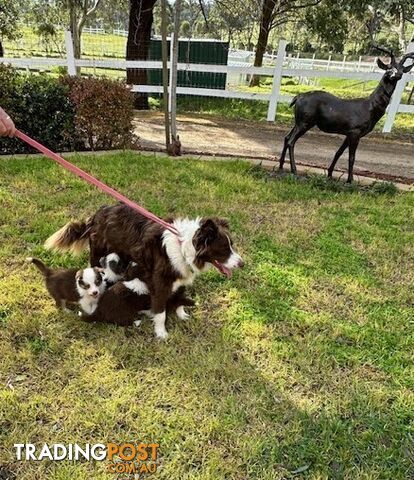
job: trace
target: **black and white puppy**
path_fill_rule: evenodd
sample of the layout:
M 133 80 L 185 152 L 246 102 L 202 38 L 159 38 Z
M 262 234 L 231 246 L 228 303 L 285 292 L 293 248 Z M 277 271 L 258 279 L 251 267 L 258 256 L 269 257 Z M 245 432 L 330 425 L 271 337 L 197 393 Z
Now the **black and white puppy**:
M 108 288 L 124 278 L 124 276 L 130 262 L 127 262 L 121 259 L 119 255 L 115 253 L 112 253 L 100 258 L 99 263 L 103 269 L 104 273 L 104 280 Z

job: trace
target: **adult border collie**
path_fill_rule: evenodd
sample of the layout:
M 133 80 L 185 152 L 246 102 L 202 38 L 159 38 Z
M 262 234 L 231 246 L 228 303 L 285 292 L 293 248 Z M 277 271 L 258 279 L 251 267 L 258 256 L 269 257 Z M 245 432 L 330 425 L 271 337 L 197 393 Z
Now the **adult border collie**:
M 99 259 L 111 252 L 115 252 L 126 260 L 134 260 L 140 281 L 146 284 L 151 297 L 151 309 L 154 316 L 154 326 L 156 335 L 161 338 L 168 337 L 165 327 L 167 299 L 181 286 L 190 285 L 198 274 L 213 265 L 221 273 L 230 278 L 233 269 L 244 265 L 242 258 L 233 248 L 233 243 L 230 237 L 228 220 L 213 217 L 190 219 L 167 219 L 179 233 L 179 237 L 163 227 L 153 222 L 124 204 L 119 203 L 112 206 L 103 206 L 89 220 L 70 222 L 46 240 L 45 247 L 49 249 L 79 253 L 89 245 L 91 266 L 99 266 Z

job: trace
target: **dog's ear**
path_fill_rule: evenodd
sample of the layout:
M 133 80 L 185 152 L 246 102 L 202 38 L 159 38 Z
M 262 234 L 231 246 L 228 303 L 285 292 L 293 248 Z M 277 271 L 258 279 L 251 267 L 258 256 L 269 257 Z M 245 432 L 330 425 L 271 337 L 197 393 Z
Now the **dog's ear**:
M 209 218 L 203 221 L 202 222 L 200 228 L 200 235 L 202 239 L 204 244 L 206 245 L 210 243 L 216 238 L 218 231 L 218 226 L 215 220 Z
M 104 256 L 100 258 L 99 261 L 100 266 L 104 268 L 106 267 L 106 257 Z
M 198 255 L 202 254 L 204 251 L 211 243 L 216 237 L 218 232 L 218 226 L 215 220 L 208 218 L 202 220 L 200 227 L 196 233 L 193 240 L 193 244 Z
M 83 271 L 84 270 L 78 270 L 75 275 L 75 279 L 78 280 L 82 277 Z
M 224 218 L 217 218 L 217 223 L 222 227 L 228 230 L 230 226 L 229 224 L 229 220 Z

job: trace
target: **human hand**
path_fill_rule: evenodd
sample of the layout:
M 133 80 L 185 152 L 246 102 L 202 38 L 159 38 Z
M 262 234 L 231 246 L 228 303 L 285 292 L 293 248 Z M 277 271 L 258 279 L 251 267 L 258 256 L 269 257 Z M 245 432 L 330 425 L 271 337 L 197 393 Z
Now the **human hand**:
M 15 134 L 16 129 L 14 123 L 5 111 L 0 107 L 0 136 L 6 136 L 13 137 Z

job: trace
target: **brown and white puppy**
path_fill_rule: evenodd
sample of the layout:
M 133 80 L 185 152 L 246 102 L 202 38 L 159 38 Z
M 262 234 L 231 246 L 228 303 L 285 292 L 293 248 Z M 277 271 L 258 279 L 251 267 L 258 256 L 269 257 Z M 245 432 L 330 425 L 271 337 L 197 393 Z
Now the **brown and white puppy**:
M 38 268 L 45 278 L 46 288 L 56 303 L 57 308 L 61 308 L 66 311 L 70 311 L 66 308 L 67 303 L 78 304 L 84 312 L 91 314 L 97 306 L 99 298 L 105 289 L 105 284 L 103 280 L 103 273 L 102 269 L 96 268 L 87 268 L 79 270 L 75 268 L 69 269 L 51 269 L 38 259 L 30 257 L 26 260 L 32 263 Z
M 150 316 L 151 300 L 148 290 L 143 282 L 138 279 L 127 281 L 120 281 L 115 284 L 104 292 L 100 298 L 97 307 L 92 314 L 88 315 L 80 312 L 81 318 L 88 322 L 110 323 L 122 326 L 139 326 L 141 322 L 139 316 L 143 314 Z M 184 296 L 184 287 L 182 287 L 171 295 L 167 302 L 167 312 L 176 312 L 180 319 L 186 319 L 187 317 L 179 316 L 179 313 L 183 311 L 184 306 L 194 306 L 194 301 Z
M 85 249 L 89 241 L 91 265 L 98 265 L 101 257 L 111 252 L 115 252 L 124 258 L 132 259 L 136 263 L 139 279 L 146 284 L 151 298 L 151 310 L 154 316 L 155 334 L 161 338 L 168 337 L 165 327 L 167 300 L 181 286 L 191 285 L 198 274 L 213 266 L 221 273 L 230 278 L 233 268 L 243 267 L 243 261 L 239 254 L 234 250 L 229 231 L 229 225 L 226 220 L 214 217 L 206 218 L 168 220 L 179 233 L 178 237 L 161 226 L 149 220 L 126 205 L 120 203 L 115 205 L 100 208 L 93 217 L 84 222 L 71 222 L 50 237 L 45 244 L 46 248 L 62 251 L 78 252 Z

